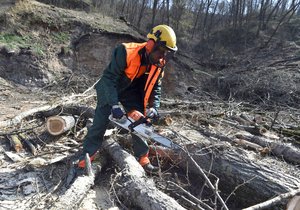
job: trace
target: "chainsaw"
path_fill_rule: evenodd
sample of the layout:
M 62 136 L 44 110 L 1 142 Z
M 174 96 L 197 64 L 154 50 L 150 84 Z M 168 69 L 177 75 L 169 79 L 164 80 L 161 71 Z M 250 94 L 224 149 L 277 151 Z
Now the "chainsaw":
M 109 117 L 109 120 L 114 123 L 114 124 L 131 132 L 132 132 L 137 135 L 156 142 L 162 145 L 163 146 L 173 149 L 180 149 L 181 147 L 177 144 L 175 143 L 171 140 L 165 137 L 154 132 L 154 129 L 149 119 L 150 118 L 145 117 L 141 112 L 134 110 L 125 115 L 120 119 L 113 118 L 111 114 Z

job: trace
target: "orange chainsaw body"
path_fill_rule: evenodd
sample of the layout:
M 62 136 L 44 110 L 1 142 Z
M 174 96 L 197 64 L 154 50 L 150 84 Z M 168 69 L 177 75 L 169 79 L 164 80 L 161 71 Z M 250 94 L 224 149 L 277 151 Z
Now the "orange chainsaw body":
M 137 121 L 141 119 L 141 118 L 145 118 L 145 116 L 140 112 L 136 110 L 132 110 L 126 114 L 128 115 L 127 116 L 131 118 L 132 120 Z M 147 119 L 148 122 L 151 122 L 149 121 L 151 120 Z

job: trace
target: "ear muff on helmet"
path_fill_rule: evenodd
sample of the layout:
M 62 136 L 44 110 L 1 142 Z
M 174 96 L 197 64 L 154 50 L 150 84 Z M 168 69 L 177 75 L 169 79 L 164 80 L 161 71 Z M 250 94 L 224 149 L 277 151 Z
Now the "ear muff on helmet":
M 149 54 L 154 48 L 155 46 L 155 41 L 151 39 L 150 38 L 147 42 L 146 49 Z
M 158 44 L 165 47 L 170 50 L 176 52 L 178 49 L 176 45 L 176 37 L 175 33 L 172 28 L 166 25 L 158 25 L 152 29 L 150 33 L 148 33 L 147 37 L 148 39 L 152 39 Z

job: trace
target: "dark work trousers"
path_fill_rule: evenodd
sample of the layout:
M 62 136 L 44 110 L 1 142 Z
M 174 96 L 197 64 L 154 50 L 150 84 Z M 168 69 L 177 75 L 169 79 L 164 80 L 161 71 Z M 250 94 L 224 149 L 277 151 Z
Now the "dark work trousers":
M 109 123 L 109 119 L 108 118 L 111 113 L 111 106 L 107 105 L 101 106 L 97 104 L 94 117 L 93 124 L 89 129 L 87 134 L 84 140 L 83 147 L 83 153 L 80 159 L 83 159 L 85 154 L 88 153 L 91 157 L 101 147 L 103 140 L 104 134 L 106 130 Z M 149 152 L 149 148 L 147 142 L 136 135 L 132 134 L 134 156 L 138 159 Z M 138 103 L 132 100 L 124 95 L 123 96 L 120 101 L 124 107 L 126 111 L 130 111 L 134 109 L 142 112 L 141 106 L 136 106 Z

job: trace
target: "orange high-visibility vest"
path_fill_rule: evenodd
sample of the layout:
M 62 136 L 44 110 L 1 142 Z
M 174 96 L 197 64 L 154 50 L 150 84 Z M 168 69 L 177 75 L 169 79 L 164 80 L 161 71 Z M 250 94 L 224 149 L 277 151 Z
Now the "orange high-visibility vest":
M 146 69 L 147 68 L 141 68 L 141 57 L 139 53 L 139 52 L 142 48 L 146 46 L 147 42 L 143 43 L 122 43 L 125 47 L 127 55 L 126 61 L 127 65 L 125 72 L 126 76 L 132 81 L 136 78 L 140 77 L 141 75 L 145 73 Z M 154 65 L 151 65 L 150 71 L 144 88 L 144 94 L 145 92 L 144 99 L 144 113 L 145 115 L 147 105 L 152 92 L 153 88 L 157 81 L 162 71 L 162 69 Z M 159 61 L 164 63 L 164 60 Z

